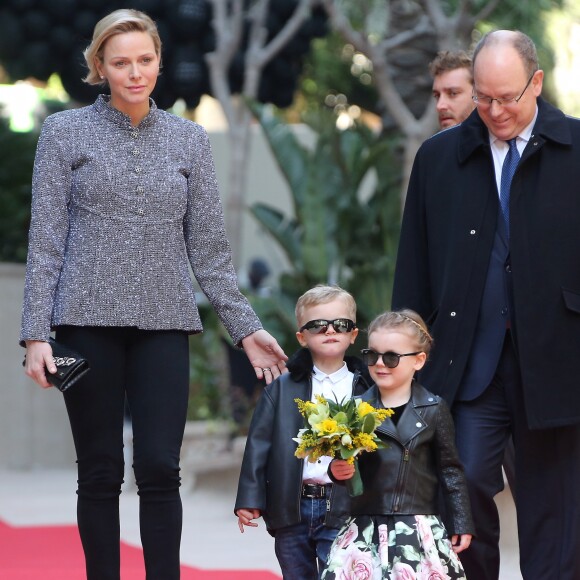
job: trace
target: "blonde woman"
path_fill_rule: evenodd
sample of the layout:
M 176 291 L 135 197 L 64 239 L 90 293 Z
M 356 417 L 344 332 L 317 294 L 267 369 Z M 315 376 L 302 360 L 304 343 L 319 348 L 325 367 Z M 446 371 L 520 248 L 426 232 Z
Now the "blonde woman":
M 78 459 L 78 523 L 86 559 L 88 580 L 119 579 L 119 498 L 124 472 L 122 434 L 125 397 L 130 407 L 134 437 L 134 468 L 140 499 L 140 527 L 148 580 L 178 579 L 182 512 L 180 496 L 179 458 L 188 401 L 188 335 L 202 331 L 189 267 L 236 344 L 242 345 L 259 377 L 271 382 L 283 369 L 285 356 L 239 291 L 227 241 L 209 141 L 203 127 L 160 110 L 150 98 L 161 66 L 161 42 L 155 24 L 146 14 L 133 10 L 117 10 L 96 23 L 93 39 L 84 54 L 89 71 L 85 82 L 108 87 L 110 95 L 100 95 L 91 106 L 55 114 L 45 120 L 38 145 L 33 178 L 32 216 L 21 337 L 27 348 L 25 372 L 42 387 L 50 387 L 45 374 L 56 372 L 48 339 L 53 329 L 57 340 L 88 357 L 92 370 L 64 395 Z

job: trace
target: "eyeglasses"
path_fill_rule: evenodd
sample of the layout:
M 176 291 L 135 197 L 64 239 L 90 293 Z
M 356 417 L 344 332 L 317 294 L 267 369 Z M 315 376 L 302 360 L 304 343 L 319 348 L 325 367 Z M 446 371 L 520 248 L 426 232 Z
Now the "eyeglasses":
M 481 108 L 489 108 L 495 100 L 500 106 L 508 106 L 513 104 L 517 104 L 521 99 L 529 86 L 534 76 L 537 71 L 534 71 L 528 80 L 523 90 L 518 97 L 504 98 L 495 98 L 484 96 L 480 96 L 475 93 L 472 95 L 472 99 L 477 106 Z
M 329 326 L 332 325 L 336 333 L 346 333 L 352 331 L 356 326 L 355 322 L 346 318 L 338 318 L 333 320 L 318 319 L 309 321 L 300 328 L 300 332 L 306 330 L 313 334 L 322 334 L 327 332 Z
M 380 356 L 384 365 L 389 368 L 396 368 L 399 364 L 401 358 L 420 354 L 422 351 L 400 354 L 391 351 L 383 353 L 379 353 L 371 349 L 362 349 L 361 352 L 364 363 L 370 366 L 374 366 L 378 361 Z

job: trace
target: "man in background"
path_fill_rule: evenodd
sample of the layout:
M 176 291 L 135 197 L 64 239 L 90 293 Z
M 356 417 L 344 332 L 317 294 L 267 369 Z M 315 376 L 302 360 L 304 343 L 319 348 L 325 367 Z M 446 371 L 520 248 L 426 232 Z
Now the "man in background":
M 472 97 L 473 86 L 472 63 L 470 56 L 465 51 L 440 51 L 429 66 L 433 81 L 432 93 L 435 100 L 440 129 L 444 129 L 460 123 L 467 118 L 474 108 Z

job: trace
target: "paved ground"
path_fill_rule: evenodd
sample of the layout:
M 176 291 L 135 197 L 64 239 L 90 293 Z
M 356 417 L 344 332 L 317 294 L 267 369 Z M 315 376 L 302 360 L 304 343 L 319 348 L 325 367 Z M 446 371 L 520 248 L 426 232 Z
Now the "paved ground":
M 182 563 L 205 569 L 257 569 L 280 573 L 273 549 L 273 542 L 261 521 L 258 528 L 252 529 L 241 535 L 232 511 L 235 493 L 235 473 L 222 472 L 211 476 L 200 477 L 194 491 L 183 494 L 184 524 L 181 557 Z M 13 526 L 49 525 L 54 524 L 74 524 L 76 516 L 76 473 L 72 470 L 21 471 L 0 471 L 0 519 Z M 138 513 L 138 498 L 134 490 L 126 490 L 121 497 L 121 512 L 122 538 L 129 544 L 139 546 Z
M 242 536 L 238 531 L 235 517 L 232 512 L 238 468 L 200 477 L 194 490 L 183 493 L 184 515 L 184 530 L 182 546 L 182 563 L 205 569 L 259 569 L 281 574 L 274 554 L 272 538 L 268 535 L 262 522 L 258 528 L 248 530 Z M 75 498 L 76 476 L 74 470 L 33 470 L 29 471 L 0 471 L 0 518 L 11 525 L 18 526 L 61 524 L 73 524 L 75 520 Z M 513 503 L 508 490 L 498 496 L 498 503 L 503 520 L 502 568 L 500 580 L 521 580 L 517 563 L 517 546 L 514 523 Z M 139 546 L 137 495 L 133 489 L 126 489 L 122 495 L 121 504 L 122 538 L 130 544 Z

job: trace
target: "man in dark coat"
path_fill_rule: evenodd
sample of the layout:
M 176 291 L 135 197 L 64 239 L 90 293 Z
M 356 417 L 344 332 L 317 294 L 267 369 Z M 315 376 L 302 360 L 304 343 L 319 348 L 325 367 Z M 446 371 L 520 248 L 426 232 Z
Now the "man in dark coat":
M 543 79 L 532 40 L 520 32 L 496 31 L 484 36 L 474 51 L 474 98 L 477 108 L 464 123 L 435 135 L 424 143 L 416 156 L 405 207 L 394 287 L 393 308 L 413 307 L 429 322 L 436 346 L 419 379 L 426 387 L 445 398 L 452 407 L 460 456 L 465 465 L 477 536 L 462 557 L 468 580 L 496 580 L 499 576 L 499 519 L 493 498 L 502 488 L 501 463 L 506 442 L 513 433 L 516 452 L 516 497 L 521 568 L 524 580 L 578 580 L 580 573 L 580 383 L 577 367 L 580 348 L 580 121 L 569 118 L 540 98 Z M 507 166 L 515 167 L 513 178 Z
M 473 82 L 472 59 L 465 51 L 440 51 L 430 64 L 429 69 L 433 77 L 432 92 L 436 105 L 440 129 L 445 129 L 463 122 L 475 108 L 475 104 L 472 98 L 473 90 Z M 507 441 L 503 462 L 503 466 L 511 492 L 515 489 L 515 455 L 512 437 Z

